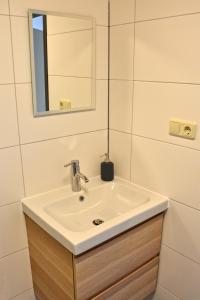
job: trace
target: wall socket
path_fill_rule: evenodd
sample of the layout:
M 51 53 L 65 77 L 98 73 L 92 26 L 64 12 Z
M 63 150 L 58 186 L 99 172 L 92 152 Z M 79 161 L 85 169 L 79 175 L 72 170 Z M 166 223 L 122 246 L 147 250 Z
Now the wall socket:
M 183 120 L 175 119 L 170 119 L 169 126 L 169 134 L 175 136 L 177 136 L 189 139 L 195 139 L 196 133 L 196 129 L 197 125 L 196 122 Z

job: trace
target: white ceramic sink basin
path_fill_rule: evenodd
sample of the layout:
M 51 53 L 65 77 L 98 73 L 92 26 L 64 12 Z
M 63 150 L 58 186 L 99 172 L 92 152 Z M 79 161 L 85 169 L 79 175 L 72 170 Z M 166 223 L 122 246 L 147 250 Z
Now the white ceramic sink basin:
M 79 254 L 132 227 L 142 222 L 167 209 L 168 205 L 168 199 L 161 195 L 157 194 L 124 180 L 117 178 L 112 182 L 102 182 L 98 177 L 94 177 L 87 186 L 87 191 L 82 191 L 78 193 L 72 192 L 70 186 L 58 189 L 45 193 L 22 199 L 23 207 L 24 212 L 45 230 L 68 249 L 75 254 Z M 95 222 L 100 224 L 95 226 Z
M 66 229 L 77 232 L 82 232 L 90 229 L 94 227 L 93 220 L 100 219 L 106 222 L 126 213 L 135 208 L 142 205 L 150 200 L 149 197 L 140 191 L 136 191 L 131 187 L 119 182 L 114 183 L 116 184 L 111 183 L 109 184 L 96 187 L 87 193 L 79 193 L 77 196 L 76 194 L 66 199 L 66 198 L 57 201 L 48 205 L 44 208 L 45 212 L 55 219 L 59 224 L 63 225 Z

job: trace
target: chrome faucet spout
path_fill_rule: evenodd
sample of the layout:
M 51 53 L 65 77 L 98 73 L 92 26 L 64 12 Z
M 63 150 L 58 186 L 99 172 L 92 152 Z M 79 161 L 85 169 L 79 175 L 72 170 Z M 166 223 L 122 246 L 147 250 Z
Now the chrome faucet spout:
M 71 177 L 72 191 L 77 192 L 81 191 L 81 179 L 84 180 L 85 183 L 89 182 L 89 179 L 83 174 L 80 171 L 79 161 L 77 160 L 72 160 L 72 161 L 64 166 L 65 167 L 71 166 Z
M 77 171 L 76 176 L 80 177 L 83 181 L 84 180 L 85 183 L 88 183 L 89 181 L 89 180 L 85 175 L 80 172 L 78 172 Z

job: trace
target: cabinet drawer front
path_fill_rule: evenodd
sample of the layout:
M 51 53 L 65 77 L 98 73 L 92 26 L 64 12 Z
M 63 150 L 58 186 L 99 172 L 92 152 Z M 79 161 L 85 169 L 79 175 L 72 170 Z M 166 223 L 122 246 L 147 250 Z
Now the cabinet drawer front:
M 74 257 L 74 262 L 76 282 L 76 295 L 77 299 L 82 300 L 88 299 L 104 290 L 115 283 L 147 262 L 158 255 L 160 251 L 160 247 L 162 230 L 163 215 L 159 215 L 137 227 L 94 249 L 78 257 Z
M 73 259 L 72 254 L 53 238 L 33 221 L 28 217 L 26 215 L 26 223 L 28 235 L 29 250 L 30 256 L 31 265 L 34 289 L 36 296 L 38 300 L 58 300 L 56 299 L 62 300 L 66 299 L 70 300 L 74 299 L 73 267 Z
M 118 299 L 129 300 L 142 300 L 153 292 L 155 291 L 156 287 L 158 267 L 158 257 L 157 257 L 126 277 L 103 292 L 92 299 L 93 300 L 114 300 Z

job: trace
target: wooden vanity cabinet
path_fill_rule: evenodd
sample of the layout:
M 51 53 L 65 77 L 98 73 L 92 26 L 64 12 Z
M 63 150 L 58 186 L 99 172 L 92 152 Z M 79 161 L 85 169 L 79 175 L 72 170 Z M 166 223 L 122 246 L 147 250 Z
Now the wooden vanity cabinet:
M 163 215 L 161 214 L 151 219 L 88 251 L 78 256 L 76 256 L 71 253 L 26 215 L 26 220 L 33 281 L 35 294 L 38 300 L 66 300 L 70 299 L 83 300 L 89 299 L 98 300 L 114 299 L 123 300 L 142 300 L 151 293 L 155 291 L 156 286 L 162 230 Z

